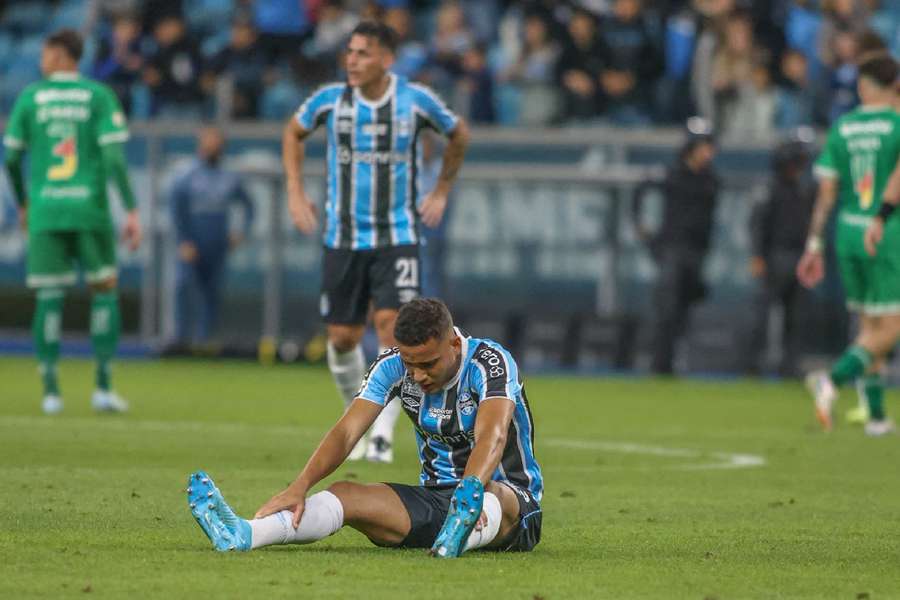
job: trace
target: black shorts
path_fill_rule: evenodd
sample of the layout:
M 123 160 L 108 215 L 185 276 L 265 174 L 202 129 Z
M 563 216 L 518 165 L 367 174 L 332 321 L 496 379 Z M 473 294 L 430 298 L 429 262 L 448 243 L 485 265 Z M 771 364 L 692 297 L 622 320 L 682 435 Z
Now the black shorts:
M 431 548 L 445 520 L 456 484 L 436 486 L 415 486 L 393 483 L 387 483 L 399 496 L 409 514 L 411 525 L 410 532 L 398 547 L 405 548 Z M 501 482 L 514 491 L 519 502 L 519 525 L 510 535 L 504 544 L 486 550 L 509 551 L 531 551 L 540 541 L 542 517 L 540 505 L 530 492 L 508 482 Z
M 325 322 L 331 324 L 366 324 L 370 303 L 377 309 L 398 309 L 402 305 L 419 296 L 420 292 L 420 274 L 419 247 L 414 244 L 369 250 L 324 249 L 322 267 L 322 286 L 320 302 L 320 312 Z

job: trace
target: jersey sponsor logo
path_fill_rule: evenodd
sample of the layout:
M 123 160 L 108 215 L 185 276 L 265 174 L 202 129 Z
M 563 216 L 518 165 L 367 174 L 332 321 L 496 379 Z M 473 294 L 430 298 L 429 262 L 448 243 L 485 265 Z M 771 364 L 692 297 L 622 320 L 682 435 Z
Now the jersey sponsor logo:
M 60 88 L 52 88 L 39 91 L 35 94 L 34 98 L 35 104 L 44 104 L 52 102 L 87 102 L 91 99 L 93 92 L 87 89 L 73 88 L 64 89 Z
M 843 123 L 840 127 L 839 131 L 841 136 L 846 138 L 854 135 L 867 134 L 877 134 L 886 135 L 892 133 L 894 128 L 893 123 L 888 120 L 882 120 L 878 119 L 859 122 L 853 122 Z
M 474 443 L 475 437 L 474 430 L 470 431 L 462 431 L 458 433 L 447 435 L 427 431 L 417 424 L 414 424 L 414 428 L 423 438 L 450 446 L 458 446 L 464 444 L 469 444 Z
M 364 135 L 375 136 L 383 136 L 387 134 L 388 130 L 388 125 L 384 123 L 363 124 L 362 131 Z
M 465 390 L 458 398 L 458 407 L 462 415 L 469 416 L 475 412 L 475 403 L 470 392 Z
M 36 118 L 37 122 L 42 123 L 52 120 L 60 120 L 84 122 L 90 120 L 90 111 L 88 107 L 75 105 L 62 105 L 58 106 L 48 106 L 40 107 L 36 113 Z
M 89 188 L 85 186 L 54 186 L 46 185 L 41 190 L 41 196 L 45 198 L 55 198 L 60 199 L 65 198 L 80 199 L 84 199 L 89 197 L 91 193 Z
M 401 385 L 401 400 L 404 407 L 414 410 L 419 408 L 424 397 L 424 392 L 418 384 L 406 378 Z
M 375 165 L 393 164 L 405 162 L 406 158 L 405 153 L 386 151 L 353 151 L 349 146 L 341 145 L 338 150 L 338 163 L 346 165 L 352 162 Z
M 435 407 L 431 407 L 428 411 L 429 417 L 438 420 L 447 420 L 453 417 L 453 411 L 449 409 L 439 408 Z
M 504 366 L 505 363 L 497 352 L 491 348 L 486 348 L 479 353 L 480 360 L 486 368 L 488 377 L 493 378 L 498 378 L 504 376 L 506 372 Z

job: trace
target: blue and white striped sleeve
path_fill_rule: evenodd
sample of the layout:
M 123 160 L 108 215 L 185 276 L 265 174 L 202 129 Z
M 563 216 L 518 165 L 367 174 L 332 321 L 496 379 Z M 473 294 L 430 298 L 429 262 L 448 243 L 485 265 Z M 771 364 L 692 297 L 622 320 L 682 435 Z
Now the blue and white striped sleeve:
M 401 381 L 404 375 L 404 370 L 402 361 L 395 349 L 384 353 L 372 364 L 363 380 L 362 385 L 356 397 L 384 406 L 391 400 L 392 389 Z
M 308 131 L 312 131 L 324 122 L 329 112 L 340 95 L 343 85 L 329 85 L 318 89 L 306 99 L 296 112 L 295 119 L 302 128 Z
M 419 84 L 409 84 L 413 91 L 414 102 L 416 112 L 425 118 L 426 124 L 445 136 L 452 133 L 459 121 L 459 117 L 448 108 L 438 95 L 428 88 Z
M 481 401 L 491 398 L 507 398 L 515 402 L 520 395 L 521 387 L 519 383 L 518 368 L 515 361 L 508 351 L 497 345 L 490 345 L 486 343 L 480 343 L 473 356 L 472 361 L 475 367 L 474 374 L 474 386 Z

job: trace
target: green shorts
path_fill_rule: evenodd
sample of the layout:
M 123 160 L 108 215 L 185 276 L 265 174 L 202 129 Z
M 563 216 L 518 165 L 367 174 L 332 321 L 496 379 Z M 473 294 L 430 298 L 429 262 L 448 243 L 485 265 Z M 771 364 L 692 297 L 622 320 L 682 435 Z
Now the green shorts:
M 849 310 L 871 316 L 900 314 L 900 252 L 885 252 L 883 247 L 876 257 L 853 255 L 838 256 L 839 268 Z
M 27 259 L 27 286 L 31 288 L 55 287 L 73 285 L 77 282 L 77 268 L 82 270 L 88 283 L 103 281 L 116 276 L 116 240 L 112 230 L 85 230 L 81 231 L 43 231 L 29 233 Z

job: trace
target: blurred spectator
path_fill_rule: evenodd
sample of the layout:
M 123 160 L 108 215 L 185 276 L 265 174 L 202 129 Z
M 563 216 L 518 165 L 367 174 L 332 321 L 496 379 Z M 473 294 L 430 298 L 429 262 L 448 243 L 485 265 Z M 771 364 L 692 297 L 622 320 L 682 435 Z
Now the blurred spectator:
M 520 120 L 523 125 L 546 125 L 555 121 L 560 115 L 561 103 L 555 84 L 555 78 L 560 52 L 558 45 L 550 38 L 547 22 L 536 12 L 525 17 L 523 46 L 520 54 L 504 74 L 504 79 L 516 85 L 521 90 L 521 101 Z
M 114 91 L 127 114 L 131 113 L 131 96 L 132 86 L 139 81 L 144 64 L 144 60 L 141 54 L 141 22 L 131 13 L 124 13 L 115 17 L 109 35 L 101 39 L 92 70 L 93 77 L 109 85 Z
M 398 46 L 392 71 L 410 79 L 417 79 L 428 61 L 428 54 L 425 45 L 411 37 L 411 26 L 412 16 L 407 8 L 393 8 L 386 11 L 383 18 L 384 22 L 396 32 L 398 37 Z
M 765 139 L 774 129 L 777 100 L 777 95 L 768 67 L 760 61 L 752 66 L 750 80 L 738 83 L 734 100 L 724 114 L 722 135 L 735 139 L 758 138 Z
M 463 72 L 458 84 L 463 101 L 458 104 L 465 107 L 465 115 L 469 122 L 480 124 L 489 124 L 495 122 L 493 76 L 488 68 L 485 51 L 481 46 L 474 46 L 464 53 L 462 65 Z
M 464 13 L 460 4 L 454 0 L 446 0 L 441 6 L 437 13 L 436 21 L 437 27 L 429 50 L 432 67 L 431 72 L 431 84 L 440 90 L 449 90 L 457 76 L 462 72 L 462 63 L 464 54 L 475 45 L 475 36 L 467 26 Z
M 272 80 L 267 74 L 267 66 L 265 58 L 257 46 L 257 33 L 251 21 L 245 18 L 239 18 L 232 23 L 230 44 L 210 60 L 210 69 L 217 76 L 225 76 L 230 78 L 232 83 L 232 117 L 240 119 L 257 117 L 259 113 L 258 104 L 266 79 Z
M 423 225 L 422 230 L 423 243 L 421 248 L 422 278 L 421 276 L 422 295 L 428 297 L 445 297 L 447 289 L 445 268 L 446 244 L 446 229 L 450 220 L 449 216 L 455 205 L 452 195 L 447 205 L 447 211 L 437 227 L 431 228 Z M 442 154 L 441 139 L 430 132 L 422 136 L 422 168 L 418 172 L 419 203 L 435 188 L 442 166 Z
M 198 157 L 188 171 L 176 180 L 172 187 L 170 202 L 178 244 L 178 262 L 176 292 L 176 346 L 184 348 L 195 341 L 204 344 L 209 342 L 217 320 L 221 297 L 221 286 L 228 252 L 242 243 L 251 225 L 254 213 L 252 203 L 237 174 L 225 169 L 220 165 L 226 141 L 221 131 L 213 127 L 203 127 L 198 134 Z M 239 231 L 233 230 L 229 221 L 230 207 L 237 202 L 243 210 L 243 228 Z M 193 296 L 196 292 L 199 296 L 199 310 L 194 310 Z
M 256 27 L 260 35 L 260 45 L 270 64 L 287 60 L 298 53 L 303 43 L 310 33 L 312 25 L 309 20 L 307 9 L 309 2 L 298 0 L 254 0 L 253 5 L 254 18 Z
M 600 22 L 600 36 L 603 51 L 602 56 L 604 67 L 600 80 L 605 102 L 605 116 L 615 123 L 623 125 L 637 125 L 648 124 L 651 120 L 652 95 L 656 79 L 662 72 L 662 63 L 657 45 L 646 22 L 642 16 L 642 0 L 614 0 L 611 15 Z
M 814 124 L 815 118 L 814 114 L 815 98 L 809 78 L 808 65 L 806 58 L 803 53 L 797 50 L 790 49 L 783 54 L 781 62 L 781 79 L 777 91 L 775 122 L 776 127 L 780 129 L 791 129 L 805 125 L 809 126 Z
M 694 0 L 693 5 L 700 17 L 702 27 L 696 43 L 691 74 L 691 95 L 698 113 L 702 117 L 711 121 L 716 122 L 716 94 L 713 84 L 713 66 L 714 58 L 723 42 L 723 34 L 729 14 L 734 10 L 734 0 Z
M 148 57 L 143 79 L 152 92 L 155 115 L 178 118 L 197 118 L 202 114 L 204 97 L 204 92 L 201 86 L 202 62 L 199 50 L 194 42 L 187 36 L 184 22 L 181 18 L 174 16 L 167 16 L 158 21 L 154 29 L 154 36 L 157 46 L 156 50 Z
M 811 80 L 815 80 L 822 71 L 822 61 L 818 51 L 819 36 L 822 24 L 822 15 L 816 11 L 811 0 L 792 0 L 786 16 L 785 33 L 787 46 L 803 54 L 807 62 L 808 73 Z
M 754 69 L 754 52 L 752 23 L 747 13 L 735 12 L 727 18 L 720 42 L 714 53 L 712 65 L 712 88 L 715 100 L 713 121 L 718 129 L 731 124 L 737 106 L 741 101 L 742 92 L 746 91 Z
M 326 0 L 320 9 L 315 29 L 312 38 L 306 48 L 307 54 L 319 61 L 330 63 L 334 63 L 346 46 L 350 33 L 359 21 L 358 17 L 344 7 L 343 0 Z
M 654 327 L 655 338 L 652 371 L 661 374 L 672 374 L 676 342 L 684 333 L 691 306 L 706 297 L 706 287 L 702 279 L 702 268 L 710 243 L 715 207 L 720 184 L 712 165 L 716 150 L 709 122 L 695 117 L 689 120 L 687 139 L 674 165 L 668 170 L 663 186 L 665 206 L 660 230 L 652 238 L 645 232 L 639 230 L 640 236 L 649 242 L 649 248 L 658 265 L 659 277 L 654 295 L 655 322 Z M 640 223 L 641 195 L 635 201 L 636 222 Z
M 822 0 L 821 6 L 824 17 L 818 40 L 819 48 L 818 54 L 825 65 L 832 68 L 842 63 L 843 59 L 838 48 L 839 38 L 848 34 L 852 35 L 860 32 L 866 28 L 867 18 L 867 12 L 861 0 Z
M 665 22 L 664 45 L 665 75 L 660 82 L 658 90 L 659 94 L 656 111 L 664 122 L 681 122 L 696 111 L 691 98 L 691 72 L 698 35 L 698 19 L 696 14 L 689 9 L 685 8 L 671 15 Z
M 828 116 L 829 122 L 832 122 L 858 105 L 859 101 L 857 90 L 857 78 L 858 38 L 852 29 L 844 29 L 837 32 L 833 38 L 834 42 L 833 61 L 830 66 L 830 70 L 828 79 L 829 85 Z
M 805 293 L 795 274 L 797 264 L 804 250 L 816 194 L 816 186 L 810 172 L 810 133 L 807 139 L 791 139 L 778 145 L 773 153 L 772 163 L 773 177 L 766 200 L 755 209 L 751 222 L 753 250 L 750 266 L 751 276 L 759 282 L 751 331 L 747 370 L 751 373 L 758 373 L 762 367 L 771 308 L 778 306 L 783 309 L 783 315 L 780 340 L 783 351 L 779 371 L 782 376 L 792 376 L 797 374 L 796 360 L 798 356 L 797 339 L 793 328 L 798 299 Z
M 900 56 L 900 3 L 895 0 L 866 0 L 865 4 L 870 15 L 868 26 L 877 33 L 886 44 L 887 49 L 896 56 Z
M 567 43 L 558 65 L 558 81 L 563 94 L 565 116 L 569 119 L 586 120 L 597 117 L 600 111 L 600 78 L 603 71 L 602 48 L 598 34 L 596 17 L 589 11 L 581 9 L 574 12 L 569 22 Z

